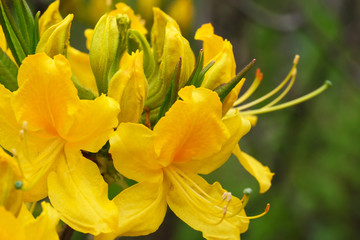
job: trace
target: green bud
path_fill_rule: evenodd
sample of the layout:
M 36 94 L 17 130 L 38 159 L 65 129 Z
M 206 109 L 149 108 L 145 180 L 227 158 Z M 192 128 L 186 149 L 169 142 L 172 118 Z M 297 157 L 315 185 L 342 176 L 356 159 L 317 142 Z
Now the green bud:
M 90 64 L 95 77 L 99 93 L 107 93 L 108 89 L 108 85 L 111 78 L 119 68 L 120 59 L 125 49 L 125 45 L 126 33 L 130 26 L 130 19 L 125 15 L 117 15 L 115 16 L 108 13 L 102 16 L 95 27 L 91 45 L 90 48 Z
M 36 48 L 36 53 L 45 52 L 48 56 L 53 57 L 60 54 L 67 56 L 67 49 L 69 45 L 70 31 L 71 24 L 73 19 L 73 14 L 69 14 L 67 17 L 60 22 L 51 26 L 41 35 L 40 40 Z

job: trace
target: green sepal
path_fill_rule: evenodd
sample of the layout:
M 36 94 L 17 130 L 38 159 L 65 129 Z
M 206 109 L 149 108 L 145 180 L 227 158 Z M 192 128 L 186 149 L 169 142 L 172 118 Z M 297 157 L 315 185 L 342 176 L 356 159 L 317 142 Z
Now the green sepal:
M 83 86 L 78 80 L 75 76 L 72 76 L 72 80 L 78 92 L 78 95 L 80 99 L 94 100 L 96 98 L 93 92 L 89 89 Z
M 19 29 L 26 43 L 28 43 L 29 51 L 28 55 L 29 54 L 31 54 L 35 53 L 36 43 L 33 41 L 35 41 L 36 29 L 34 18 L 30 9 L 25 0 L 14 0 L 15 15 L 18 21 L 17 24 L 18 22 Z
M 241 70 L 233 79 L 226 83 L 222 84 L 214 89 L 215 92 L 219 95 L 221 102 L 225 102 L 224 101 L 227 96 L 231 91 L 240 81 L 245 75 L 254 65 L 256 60 L 254 58 L 250 63 Z
M 196 87 L 200 87 L 204 79 L 204 77 L 206 73 L 215 63 L 215 61 L 211 61 L 210 63 L 203 68 L 204 54 L 202 49 L 201 49 L 198 56 L 197 61 L 195 65 L 194 69 L 187 83 L 186 82 L 186 86 L 193 85 Z
M 128 52 L 130 54 L 135 51 L 139 49 L 139 50 L 143 51 L 143 65 L 144 71 L 146 78 L 149 78 L 153 72 L 155 67 L 155 62 L 153 54 L 149 44 L 145 36 L 138 31 L 133 29 L 129 29 L 127 33 L 126 39 Z
M 11 91 L 14 91 L 18 89 L 17 77 L 18 69 L 17 65 L 11 60 L 5 52 L 0 49 L 0 83 L 5 86 L 5 87 Z
M 178 63 L 175 68 L 171 83 L 165 96 L 165 98 L 160 108 L 157 121 L 159 121 L 171 107 L 174 104 L 178 97 L 179 86 L 179 82 L 181 70 L 181 66 L 182 62 L 181 57 Z
M 201 49 L 199 52 L 199 54 L 193 71 L 188 81 L 185 85 L 186 86 L 194 85 L 200 80 L 197 80 L 201 71 L 203 66 L 204 54 L 203 50 Z
M 29 54 L 29 50 L 25 41 L 21 34 L 7 6 L 4 1 L 0 1 L 0 22 L 8 45 L 17 64 L 20 66 L 23 59 Z
M 121 59 L 126 49 L 126 39 L 127 33 L 131 25 L 131 21 L 127 15 L 118 14 L 116 17 L 116 21 L 119 34 L 119 40 L 114 60 L 109 71 L 108 78 L 109 82 L 113 76 L 119 69 Z

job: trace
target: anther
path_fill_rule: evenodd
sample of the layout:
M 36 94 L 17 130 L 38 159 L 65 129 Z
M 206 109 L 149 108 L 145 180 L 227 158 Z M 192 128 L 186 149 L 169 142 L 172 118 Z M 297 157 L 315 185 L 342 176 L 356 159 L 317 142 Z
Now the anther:
M 222 215 L 223 213 L 224 217 L 226 215 L 228 206 L 226 204 L 223 209 Z
M 25 135 L 25 133 L 24 129 L 21 129 L 19 132 L 19 133 L 21 140 L 23 140 Z
M 14 184 L 14 187 L 17 189 L 21 189 L 23 185 L 23 182 L 19 180 L 20 181 L 16 181 Z
M 297 54 L 296 54 L 293 61 L 293 64 L 296 65 L 298 64 L 300 56 Z
M 27 121 L 23 121 L 22 125 L 22 129 L 25 131 L 26 131 L 28 126 L 28 122 Z
M 231 200 L 232 195 L 231 192 L 228 192 L 226 200 L 228 202 L 232 201 Z
M 252 189 L 250 188 L 245 188 L 243 191 L 244 194 L 246 195 L 250 195 L 252 193 Z
M 13 153 L 13 157 L 17 157 L 17 152 L 15 148 L 11 149 L 11 151 L 12 155 Z
M 224 192 L 222 196 L 222 200 L 225 200 L 227 196 L 227 192 Z

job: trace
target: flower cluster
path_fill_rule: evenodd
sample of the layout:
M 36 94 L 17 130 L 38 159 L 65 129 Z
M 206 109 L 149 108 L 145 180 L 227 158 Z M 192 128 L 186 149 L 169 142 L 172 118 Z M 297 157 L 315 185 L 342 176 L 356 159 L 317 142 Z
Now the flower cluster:
M 119 236 L 133 236 L 146 235 L 156 231 L 163 221 L 168 206 L 177 216 L 194 229 L 202 232 L 205 239 L 240 239 L 240 234 L 247 230 L 250 220 L 268 213 L 269 204 L 261 215 L 250 217 L 246 215 L 244 208 L 249 199 L 249 189 L 241 199 L 235 197 L 217 182 L 210 184 L 199 175 L 209 174 L 225 163 L 232 153 L 237 157 L 241 165 L 258 180 L 260 192 L 266 192 L 270 187 L 273 174 L 267 167 L 239 149 L 238 142 L 256 123 L 256 115 L 284 108 L 308 99 L 324 90 L 329 84 L 299 99 L 276 105 L 294 85 L 298 55 L 287 77 L 278 87 L 261 98 L 246 104 L 242 104 L 255 90 L 263 78 L 259 69 L 251 86 L 238 98 L 246 73 L 254 64 L 254 60 L 237 74 L 231 42 L 215 34 L 211 24 L 205 24 L 195 33 L 195 39 L 202 41 L 203 47 L 196 58 L 187 40 L 183 37 L 176 21 L 158 8 L 153 9 L 153 25 L 150 35 L 142 21 L 129 6 L 119 3 L 99 19 L 94 29 L 85 30 L 89 54 L 78 51 L 69 45 L 70 31 L 73 15 L 62 18 L 59 12 L 59 1 L 53 2 L 44 13 L 33 16 L 24 0 L 14 1 L 16 22 L 3 0 L 0 4 L 0 48 L 0 146 L 0 239 L 58 239 L 58 225 L 59 219 L 74 230 L 95 235 L 95 239 L 113 239 Z M 124 188 L 112 199 L 107 198 L 110 184 L 119 184 Z M 246 110 L 280 92 L 279 96 L 261 108 Z M 42 213 L 35 219 L 32 214 L 36 204 L 41 201 Z M 135 184 L 126 187 L 126 179 L 135 180 Z

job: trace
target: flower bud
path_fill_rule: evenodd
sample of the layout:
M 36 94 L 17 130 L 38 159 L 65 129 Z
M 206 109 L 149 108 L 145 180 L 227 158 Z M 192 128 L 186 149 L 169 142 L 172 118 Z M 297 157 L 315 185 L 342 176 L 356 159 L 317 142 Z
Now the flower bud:
M 126 33 L 130 26 L 130 19 L 125 15 L 120 15 L 105 14 L 99 21 L 95 27 L 90 48 L 90 64 L 95 77 L 99 93 L 107 93 L 109 81 L 113 75 L 119 68 L 119 63 L 122 55 L 125 49 L 125 43 Z
M 36 48 L 36 53 L 45 52 L 48 56 L 53 57 L 58 54 L 67 55 L 67 49 L 69 45 L 70 31 L 71 24 L 73 19 L 73 15 L 69 14 L 65 19 L 58 23 L 51 26 L 41 35 L 40 40 Z
M 45 12 L 40 16 L 39 21 L 39 32 L 40 36 L 49 28 L 54 25 L 62 21 L 62 19 L 61 15 L 59 11 L 59 0 L 57 0 L 52 3 L 49 6 Z
M 147 92 L 147 81 L 144 73 L 143 66 L 143 52 L 136 51 L 130 55 L 126 53 L 124 54 L 121 66 L 117 73 L 113 76 L 110 82 L 109 87 L 108 95 L 116 100 L 120 105 L 120 112 L 118 118 L 119 122 L 132 122 L 137 123 L 139 120 L 143 111 L 144 103 L 146 98 Z
M 182 35 L 176 22 L 172 18 L 156 8 L 154 8 L 154 25 L 152 31 L 152 44 L 154 52 L 155 62 L 155 69 L 153 75 L 148 79 L 149 85 L 149 95 L 145 105 L 151 109 L 153 109 L 160 106 L 170 85 L 170 83 L 176 67 L 180 59 L 182 59 L 182 63 L 179 81 L 179 88 L 183 87 L 188 80 L 194 68 L 194 55 L 187 40 Z

